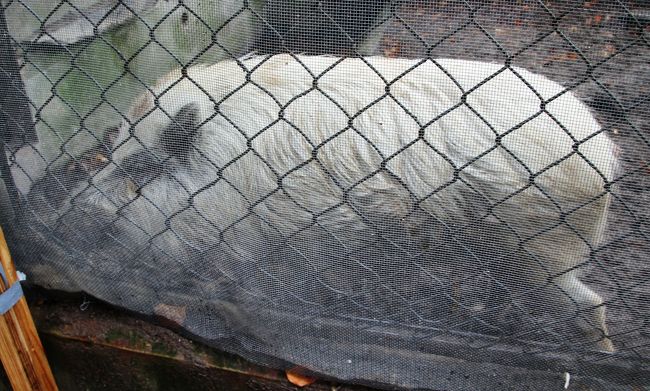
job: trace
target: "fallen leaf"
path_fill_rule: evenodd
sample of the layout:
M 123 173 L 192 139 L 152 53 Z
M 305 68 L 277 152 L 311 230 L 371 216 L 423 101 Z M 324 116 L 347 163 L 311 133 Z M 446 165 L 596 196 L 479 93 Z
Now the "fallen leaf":
M 183 324 L 186 318 L 186 306 L 176 306 L 170 305 L 163 303 L 159 303 L 154 309 L 155 314 L 166 318 L 179 325 Z
M 98 152 L 95 156 L 95 160 L 100 163 L 106 163 L 108 162 L 108 158 L 103 154 Z
M 289 382 L 299 387 L 304 387 L 314 383 L 317 380 L 314 378 L 303 374 L 305 370 L 301 367 L 297 366 L 286 371 L 286 376 Z
M 616 46 L 612 44 L 606 44 L 602 50 L 601 51 L 601 56 L 604 57 L 608 57 L 614 54 L 617 50 Z
M 594 26 L 598 25 L 603 21 L 604 17 L 601 15 L 597 14 L 597 15 L 585 17 L 585 24 L 589 26 Z
M 385 48 L 383 52 L 384 52 L 384 56 L 391 58 L 392 57 L 396 57 L 400 54 L 401 50 L 401 46 L 397 43 Z
M 577 53 L 575 52 L 567 52 L 561 59 L 565 60 L 572 61 L 578 60 L 579 57 Z
M 578 59 L 578 54 L 575 52 L 564 52 L 556 54 L 549 59 L 548 62 L 561 61 L 574 61 Z

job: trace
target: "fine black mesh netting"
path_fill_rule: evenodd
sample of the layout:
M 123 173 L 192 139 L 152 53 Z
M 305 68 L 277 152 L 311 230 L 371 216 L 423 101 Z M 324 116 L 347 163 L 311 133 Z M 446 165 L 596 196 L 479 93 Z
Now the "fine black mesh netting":
M 83 292 L 129 310 L 170 319 L 198 339 L 260 363 L 281 367 L 297 365 L 324 376 L 373 385 L 436 389 L 559 389 L 573 385 L 608 390 L 647 385 L 650 321 L 648 202 L 650 198 L 650 67 L 650 7 L 644 1 L 502 1 L 68 0 L 64 1 L 0 0 L 0 123 L 5 154 L 0 162 L 3 183 L 2 224 L 10 233 L 16 262 L 31 283 L 52 289 Z

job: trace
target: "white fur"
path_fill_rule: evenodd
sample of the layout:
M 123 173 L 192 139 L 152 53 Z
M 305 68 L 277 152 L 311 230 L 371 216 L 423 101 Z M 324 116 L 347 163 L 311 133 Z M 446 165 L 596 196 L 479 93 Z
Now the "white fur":
M 521 263 L 510 267 L 518 281 L 550 282 L 559 288 L 554 300 L 567 311 L 578 311 L 587 322 L 580 327 L 605 350 L 610 351 L 602 298 L 578 280 L 574 268 L 585 262 L 590 249 L 602 242 L 610 198 L 604 186 L 613 179 L 616 167 L 615 146 L 601 130 L 586 106 L 565 88 L 543 76 L 518 68 L 509 69 L 497 64 L 448 59 L 429 61 L 372 57 L 366 59 L 277 55 L 268 59 L 258 56 L 188 69 L 188 78 L 178 81 L 180 73 L 171 74 L 155 88 L 162 108 L 154 108 L 152 96 L 147 95 L 134 105 L 130 121 L 139 121 L 130 135 L 126 124 L 113 156 L 118 165 L 127 156 L 146 148 L 156 151 L 161 131 L 173 115 L 187 103 L 198 103 L 203 123 L 194 144 L 189 167 L 176 170 L 173 175 L 183 186 L 156 181 L 142 188 L 143 199 L 132 201 L 128 211 L 136 211 L 149 236 L 165 231 L 164 218 L 187 206 L 192 192 L 194 206 L 214 227 L 192 213 L 178 214 L 171 226 L 199 247 L 216 239 L 221 229 L 232 251 L 249 255 L 253 241 L 244 243 L 241 238 L 261 238 L 279 233 L 286 236 L 313 223 L 313 214 L 340 205 L 317 219 L 319 223 L 352 242 L 368 228 L 358 211 L 398 221 L 408 217 L 417 204 L 437 220 L 468 227 L 480 225 L 487 231 L 500 224 L 510 227 L 502 248 L 519 252 Z M 251 211 L 270 225 L 245 223 L 231 224 Z M 95 196 L 93 203 L 115 212 L 120 202 Z M 276 191 L 280 177 L 309 159 L 318 145 L 317 158 L 282 179 L 282 191 Z M 99 185 L 116 168 L 111 164 L 93 182 Z M 386 167 L 365 181 L 360 180 L 379 169 L 384 160 Z M 494 148 L 497 135 L 504 135 L 500 147 Z M 424 140 L 418 138 L 418 132 L 425 123 Z M 549 102 L 540 114 L 541 99 Z M 250 139 L 253 152 L 247 149 L 246 137 Z M 218 180 L 217 171 L 223 169 L 223 179 Z M 466 105 L 460 101 L 466 91 Z M 152 207 L 156 203 L 165 214 Z M 342 202 L 347 191 L 349 202 Z M 215 101 L 220 111 L 215 116 Z M 270 194 L 262 203 L 255 202 Z

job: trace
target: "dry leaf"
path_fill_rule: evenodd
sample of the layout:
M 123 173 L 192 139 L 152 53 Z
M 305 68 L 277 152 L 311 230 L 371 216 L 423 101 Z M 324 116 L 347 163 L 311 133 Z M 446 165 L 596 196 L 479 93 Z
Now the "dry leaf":
M 304 387 L 314 383 L 316 379 L 312 377 L 304 375 L 304 368 L 297 366 L 286 371 L 286 376 L 289 382 L 299 387 Z
M 574 52 L 561 52 L 563 53 L 558 53 L 550 57 L 544 62 L 544 66 L 546 66 L 550 65 L 555 62 L 560 61 L 575 61 L 579 59 L 578 53 Z
M 558 61 L 574 61 L 578 59 L 579 58 L 577 53 L 575 52 L 563 52 L 554 55 L 548 59 L 547 64 Z
M 603 16 L 599 14 L 592 16 L 588 16 L 585 20 L 585 24 L 589 26 L 594 26 L 600 24 L 603 20 Z
M 108 158 L 103 154 L 98 152 L 95 156 L 95 160 L 101 164 L 102 163 L 106 163 L 108 162 Z
M 604 57 L 608 57 L 614 54 L 617 50 L 616 46 L 612 44 L 606 44 L 602 51 L 601 52 L 601 56 Z
M 578 54 L 575 52 L 566 52 L 561 54 L 560 54 L 555 58 L 556 60 L 565 61 L 574 61 L 578 59 Z
M 385 48 L 383 52 L 384 52 L 384 56 L 391 58 L 392 57 L 396 57 L 400 54 L 401 50 L 401 46 L 397 43 Z
M 178 306 L 168 305 L 164 303 L 159 303 L 154 309 L 155 314 L 166 318 L 170 320 L 179 325 L 183 324 L 186 318 L 186 306 Z

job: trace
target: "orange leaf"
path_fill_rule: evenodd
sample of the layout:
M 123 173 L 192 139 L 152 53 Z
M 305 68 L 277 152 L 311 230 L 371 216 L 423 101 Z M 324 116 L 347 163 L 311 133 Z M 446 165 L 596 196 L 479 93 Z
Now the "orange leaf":
M 316 379 L 312 377 L 304 375 L 304 368 L 297 366 L 286 371 L 286 376 L 289 382 L 299 387 L 307 386 L 314 383 Z
M 601 54 L 603 57 L 607 57 L 613 55 L 617 50 L 616 46 L 615 46 L 611 44 L 606 44 L 602 50 L 601 49 Z
M 554 56 L 554 60 L 561 61 L 574 61 L 578 59 L 578 54 L 575 52 L 563 52 L 565 53 L 556 54 L 558 55 Z
M 384 49 L 384 56 L 391 58 L 396 57 L 400 54 L 401 50 L 401 46 L 397 43 L 391 46 Z

